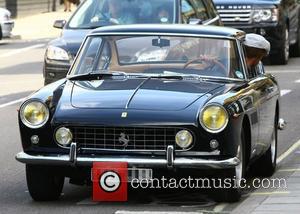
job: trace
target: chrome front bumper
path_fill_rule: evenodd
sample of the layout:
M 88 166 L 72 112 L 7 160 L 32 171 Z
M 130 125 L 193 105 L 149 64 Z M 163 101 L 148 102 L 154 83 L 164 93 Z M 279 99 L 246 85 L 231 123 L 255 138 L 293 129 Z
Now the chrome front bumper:
M 91 156 L 87 157 L 83 156 L 77 156 L 76 144 L 72 142 L 69 155 L 30 155 L 24 152 L 21 152 L 16 155 L 16 160 L 23 163 L 30 164 L 49 165 L 72 166 L 91 166 L 95 162 L 127 162 L 129 167 L 135 166 L 136 167 L 168 168 L 200 168 L 204 169 L 215 168 L 215 169 L 222 168 L 232 168 L 236 166 L 241 162 L 237 157 L 222 160 L 208 159 L 196 158 L 182 157 L 178 157 L 174 158 L 174 150 L 173 146 L 168 146 L 166 156 L 166 158 L 158 158 L 150 157 L 146 158 L 142 157 L 123 156 L 119 157 L 105 156 Z
M 1 23 L 2 32 L 2 36 L 5 37 L 9 37 L 11 34 L 12 30 L 14 26 L 14 21 L 5 21 Z

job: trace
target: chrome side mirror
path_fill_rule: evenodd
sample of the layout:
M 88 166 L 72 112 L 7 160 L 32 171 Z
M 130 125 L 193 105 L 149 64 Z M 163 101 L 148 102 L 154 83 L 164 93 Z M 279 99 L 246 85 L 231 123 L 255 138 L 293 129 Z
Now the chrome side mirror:
M 257 66 L 258 70 L 258 75 L 262 75 L 265 74 L 265 71 L 263 63 L 262 64 L 261 60 Z
M 65 26 L 66 22 L 66 20 L 56 20 L 54 23 L 53 27 L 56 28 L 61 29 Z

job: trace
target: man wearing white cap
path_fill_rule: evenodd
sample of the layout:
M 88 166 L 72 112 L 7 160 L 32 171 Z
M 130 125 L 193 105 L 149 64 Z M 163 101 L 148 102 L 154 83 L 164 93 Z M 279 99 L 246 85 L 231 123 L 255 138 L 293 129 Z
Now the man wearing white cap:
M 246 51 L 246 60 L 247 66 L 251 77 L 253 75 L 252 73 L 255 67 L 262 59 L 264 57 L 268 55 L 270 50 L 270 44 L 263 36 L 256 34 L 251 33 L 246 35 L 245 41 L 244 43 Z

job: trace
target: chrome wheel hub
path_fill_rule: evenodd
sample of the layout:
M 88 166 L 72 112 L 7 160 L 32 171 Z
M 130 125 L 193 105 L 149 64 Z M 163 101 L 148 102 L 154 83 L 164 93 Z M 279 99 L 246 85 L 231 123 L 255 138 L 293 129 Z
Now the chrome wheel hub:
M 237 187 L 241 187 L 241 183 L 243 174 L 243 154 L 241 150 L 241 148 L 239 145 L 238 150 L 238 158 L 240 161 L 240 162 L 235 168 L 236 185 Z

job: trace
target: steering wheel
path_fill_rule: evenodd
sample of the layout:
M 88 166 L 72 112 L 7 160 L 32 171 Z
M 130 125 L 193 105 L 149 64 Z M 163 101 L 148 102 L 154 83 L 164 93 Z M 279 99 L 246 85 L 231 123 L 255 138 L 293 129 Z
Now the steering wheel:
M 227 70 L 225 66 L 220 62 L 216 59 L 210 58 L 200 57 L 189 61 L 184 64 L 183 69 L 187 68 L 189 65 L 195 62 L 208 62 L 208 63 L 216 65 L 221 68 L 223 72 L 227 73 Z
M 113 18 L 111 18 L 106 14 L 101 11 L 98 11 L 98 15 L 100 15 L 100 17 L 99 17 L 96 16 L 92 18 L 92 21 L 95 17 L 97 19 L 93 22 L 102 22 L 100 21 L 107 23 L 112 24 L 110 25 L 115 25 L 119 24 L 118 20 Z

